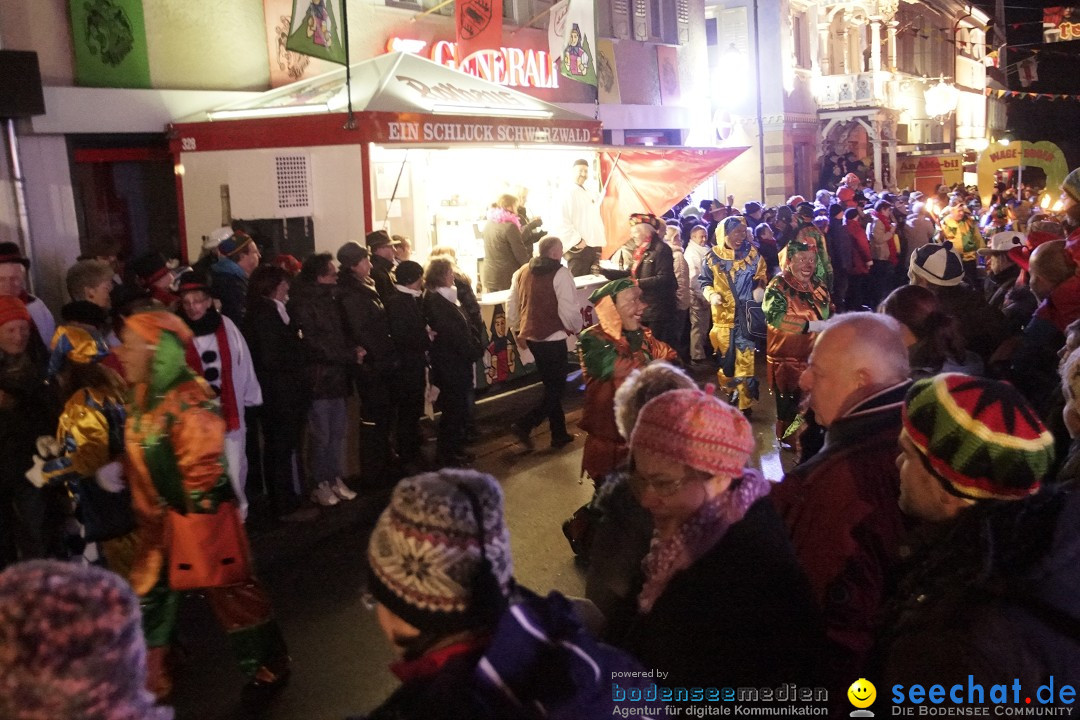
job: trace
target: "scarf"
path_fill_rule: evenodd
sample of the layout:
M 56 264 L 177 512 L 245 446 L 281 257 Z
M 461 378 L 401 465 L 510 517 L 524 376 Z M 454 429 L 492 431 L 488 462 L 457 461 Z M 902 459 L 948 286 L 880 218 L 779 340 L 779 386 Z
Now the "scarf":
M 518 215 L 503 208 L 492 208 L 488 214 L 488 220 L 497 223 L 503 223 L 512 222 L 520 231 L 521 227 L 521 220 Z
M 459 300 L 456 286 L 450 286 L 448 287 L 438 287 L 434 289 L 437 293 L 456 306 L 460 308 L 460 302 Z
M 204 336 L 213 333 L 217 342 L 221 365 L 221 410 L 229 432 L 240 429 L 240 418 L 232 378 L 232 367 L 231 350 L 225 325 L 217 311 L 211 308 L 203 318 L 196 322 L 185 320 L 197 336 Z M 184 343 L 185 358 L 189 366 L 202 377 L 204 372 L 200 355 L 193 342 Z
M 644 258 L 644 256 L 651 246 L 652 242 L 640 244 L 634 251 L 633 256 L 633 261 L 631 269 L 631 277 L 638 280 L 638 273 Z
M 892 231 L 893 227 L 893 218 L 889 214 L 878 211 L 874 211 L 875 216 L 879 219 L 888 231 Z
M 758 470 L 746 469 L 741 478 L 736 479 L 726 491 L 707 501 L 689 518 L 680 527 L 673 536 L 665 540 L 654 537 L 648 554 L 642 563 L 645 580 L 638 598 L 638 610 L 643 614 L 650 612 L 674 576 L 692 565 L 707 553 L 724 537 L 731 526 L 741 521 L 752 504 L 769 493 L 771 485 Z

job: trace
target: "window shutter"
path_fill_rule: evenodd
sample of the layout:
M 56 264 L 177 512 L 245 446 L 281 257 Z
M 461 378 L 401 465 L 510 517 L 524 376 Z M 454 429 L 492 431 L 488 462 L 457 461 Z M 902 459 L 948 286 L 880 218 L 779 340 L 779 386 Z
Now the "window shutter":
M 639 41 L 649 41 L 649 28 L 648 28 L 650 9 L 649 4 L 650 0 L 633 0 L 633 39 Z
M 676 42 L 681 45 L 689 43 L 690 37 L 690 4 L 689 0 L 675 0 L 676 12 Z
M 612 0 L 611 6 L 612 16 L 612 29 L 614 37 L 620 39 L 630 39 L 630 15 L 629 0 Z

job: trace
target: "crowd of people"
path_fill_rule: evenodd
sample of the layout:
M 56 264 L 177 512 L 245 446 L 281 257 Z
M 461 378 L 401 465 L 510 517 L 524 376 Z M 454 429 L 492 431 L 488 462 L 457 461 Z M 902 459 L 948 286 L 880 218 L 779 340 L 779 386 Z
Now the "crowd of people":
M 229 636 L 253 704 L 266 703 L 289 679 L 289 655 L 265 591 L 254 575 L 244 524 L 255 477 L 280 520 L 301 521 L 366 489 L 394 489 L 368 543 L 368 597 L 397 659 L 402 686 L 367 718 L 600 718 L 636 692 L 644 716 L 663 717 L 665 699 L 642 692 L 651 667 L 667 687 L 825 687 L 831 713 L 841 713 L 851 680 L 864 677 L 906 685 L 961 681 L 1080 684 L 1080 499 L 1080 169 L 1065 179 L 1060 217 L 1000 186 L 985 214 L 965 187 L 926 198 L 911 192 L 874 194 L 849 174 L 837 188 L 779 206 L 680 203 L 665 218 L 635 213 L 614 261 L 601 265 L 589 198 L 570 188 L 556 232 L 543 233 L 515 196 L 494 203 L 483 236 L 493 249 L 482 270 L 486 289 L 509 289 L 506 318 L 520 352 L 531 354 L 543 385 L 542 399 L 509 429 L 526 450 L 546 419 L 554 449 L 574 442 L 562 408 L 569 346 L 575 337 L 585 386 L 582 470 L 595 484 L 594 498 L 562 527 L 586 571 L 586 600 L 537 594 L 515 582 L 500 484 L 468 466 L 476 365 L 484 353 L 475 285 L 446 248 L 434 248 L 425 267 L 410 259 L 407 241 L 379 230 L 329 253 L 264 262 L 254 238 L 232 227 L 208 234 L 199 264 L 181 273 L 156 255 L 135 259 L 123 273 L 113 248 L 100 246 L 71 268 L 59 324 L 24 290 L 28 261 L 13 244 L 0 245 L 0 564 L 0 686 L 0 718 L 169 718 L 170 653 L 184 591 L 199 589 Z M 785 477 L 766 478 L 750 464 L 758 443 L 750 419 L 761 394 L 758 355 L 777 408 L 776 441 L 794 456 Z M 345 482 L 348 398 L 359 399 L 359 488 Z M 572 278 L 599 270 L 611 278 L 590 296 L 597 323 L 584 329 Z M 440 414 L 434 457 L 423 454 L 420 423 L 431 384 Z M 683 368 L 712 363 L 718 381 L 701 389 Z M 582 191 L 588 164 L 574 164 L 574 185 Z

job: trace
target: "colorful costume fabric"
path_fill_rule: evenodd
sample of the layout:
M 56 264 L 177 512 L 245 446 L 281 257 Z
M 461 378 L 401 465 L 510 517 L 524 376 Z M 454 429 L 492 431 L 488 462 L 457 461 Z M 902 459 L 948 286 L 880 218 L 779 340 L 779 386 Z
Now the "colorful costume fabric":
M 767 322 L 767 376 L 776 398 L 777 408 L 777 432 L 778 438 L 796 416 L 801 393 L 799 386 L 800 376 L 807 366 L 807 361 L 817 335 L 807 331 L 807 324 L 812 321 L 828 320 L 832 313 L 830 297 L 827 289 L 812 278 L 810 286 L 803 286 L 788 269 L 772 280 L 766 290 L 763 306 Z
M 580 427 L 587 432 L 582 461 L 582 471 L 595 481 L 599 481 L 625 458 L 628 451 L 625 439 L 621 437 L 615 422 L 614 411 L 614 393 L 631 372 L 655 360 L 673 361 L 677 359 L 677 352 L 665 343 L 654 338 L 650 329 L 627 330 L 623 329 L 611 296 L 596 301 L 595 309 L 600 322 L 582 331 L 579 336 L 578 353 L 586 384 L 584 406 Z M 625 282 L 628 288 L 632 284 L 628 279 L 614 282 Z
M 812 222 L 803 221 L 800 217 L 794 242 L 807 246 L 816 252 L 816 263 L 814 277 L 815 282 L 823 286 L 831 293 L 833 286 L 833 270 L 825 236 Z M 782 271 L 788 267 L 788 245 L 779 252 L 779 264 Z
M 191 332 L 177 316 L 159 312 L 134 314 L 127 322 L 129 328 L 156 348 L 149 382 L 135 387 L 124 436 L 131 467 L 130 483 L 137 520 L 135 561 L 129 579 L 140 600 L 148 646 L 151 687 L 160 698 L 172 687 L 163 663 L 173 637 L 181 595 L 169 587 L 165 539 L 167 509 L 184 514 L 222 512 L 222 503 L 237 501 L 224 466 L 225 424 L 217 408 L 214 391 L 187 366 L 183 344 L 191 340 Z M 288 668 L 285 643 L 264 590 L 253 576 L 236 585 L 203 589 L 213 611 L 226 631 L 244 674 L 256 682 L 274 683 Z
M 718 243 L 707 255 L 697 282 L 706 300 L 711 303 L 713 324 L 709 336 L 719 361 L 718 380 L 719 386 L 737 394 L 738 408 L 748 410 L 758 398 L 759 392 L 755 371 L 755 340 L 744 333 L 743 326 L 738 320 L 745 311 L 746 303 L 752 300 L 754 291 L 765 288 L 767 281 L 767 265 L 756 248 L 747 239 L 737 251 L 729 249 L 717 229 Z M 722 297 L 721 305 L 712 305 L 712 298 L 718 294 Z
M 965 214 L 963 218 L 958 221 L 952 218 L 950 213 L 946 213 L 940 222 L 939 242 L 951 241 L 954 247 L 961 251 L 962 258 L 965 263 L 976 263 L 978 249 L 986 245 L 974 219 L 969 215 Z

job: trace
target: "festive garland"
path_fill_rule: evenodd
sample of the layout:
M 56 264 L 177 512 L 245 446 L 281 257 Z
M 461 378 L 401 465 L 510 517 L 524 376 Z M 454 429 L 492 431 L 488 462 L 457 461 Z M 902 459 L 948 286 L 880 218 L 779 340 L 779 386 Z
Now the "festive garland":
M 1076 101 L 1080 102 L 1080 95 L 1069 94 L 1043 93 L 1016 91 L 1000 89 L 985 88 L 984 93 L 987 97 L 1034 100 L 1047 100 L 1052 102 L 1057 100 L 1070 101 Z

